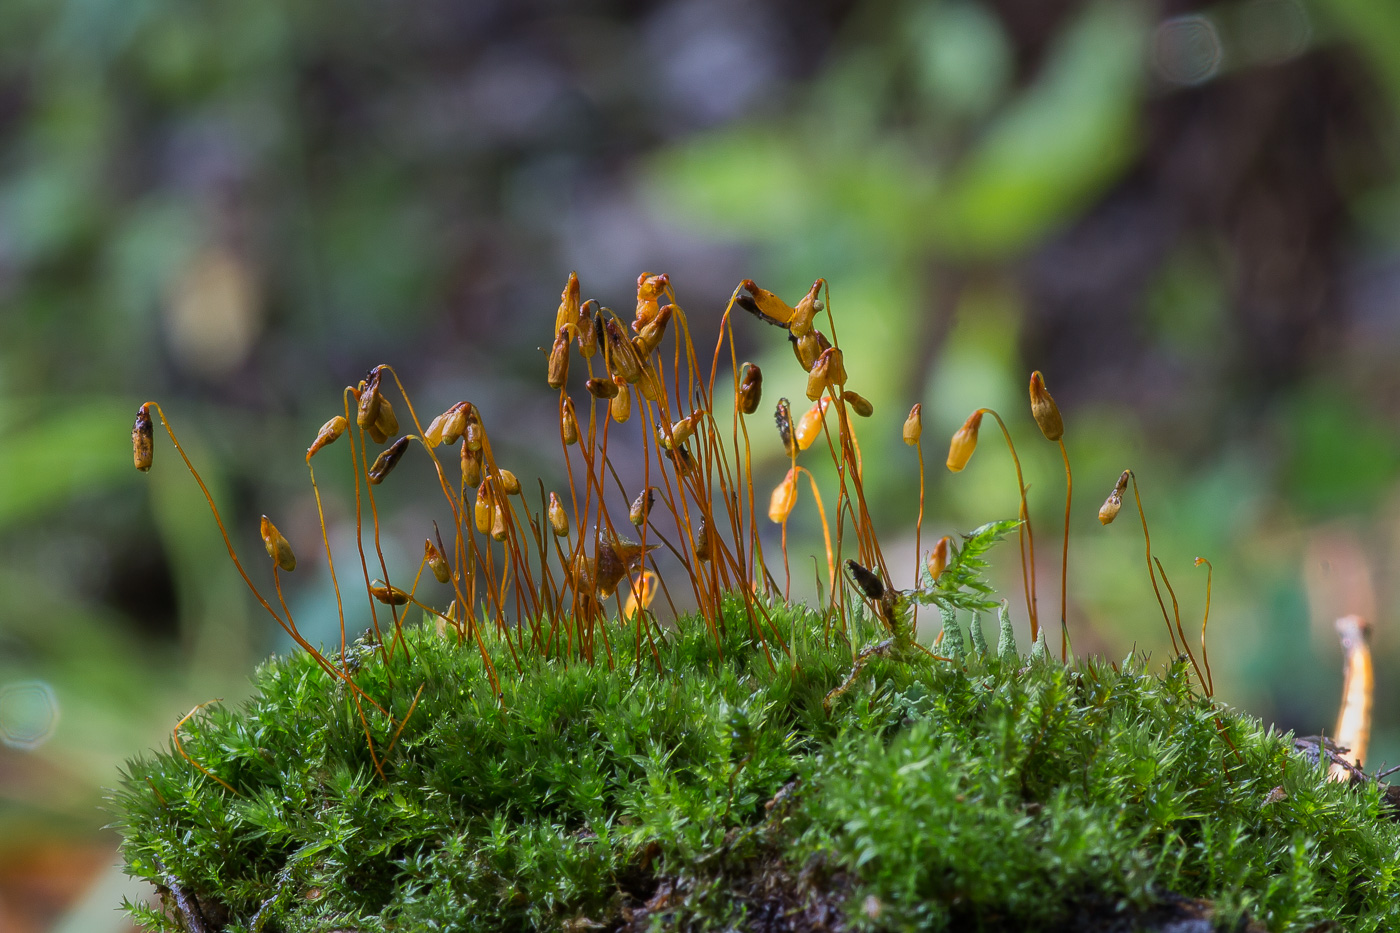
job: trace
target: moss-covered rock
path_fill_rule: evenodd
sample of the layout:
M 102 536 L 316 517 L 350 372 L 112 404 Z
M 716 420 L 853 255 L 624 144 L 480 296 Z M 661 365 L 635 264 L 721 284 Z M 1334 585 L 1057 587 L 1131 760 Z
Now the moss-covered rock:
M 256 673 L 256 696 L 240 710 L 213 708 L 181 729 L 185 751 L 235 791 L 231 793 L 171 750 L 132 762 L 118 796 L 128 871 L 161 887 L 166 911 L 131 910 L 153 930 L 318 931 L 600 929 L 1129 929 L 1196 912 L 1223 926 L 1247 919 L 1277 930 L 1311 930 L 1328 921 L 1356 932 L 1400 928 L 1400 826 L 1388 819 L 1379 790 L 1332 783 L 1280 736 L 1195 694 L 1181 663 L 1155 675 L 1142 658 L 1076 666 L 973 651 L 960 663 L 875 657 L 828 713 L 822 701 L 851 668 L 852 645 L 823 637 L 823 619 L 801 608 L 772 606 L 776 636 L 760 647 L 737 601 L 726 608 L 727 632 L 716 637 L 695 623 L 638 645 L 633 630 L 613 631 L 609 654 L 592 665 L 521 652 L 518 669 L 503 639 L 494 657 L 503 694 L 494 697 L 477 650 L 427 626 L 405 630 L 407 646 L 386 665 L 374 651 L 361 651 L 356 683 L 405 725 L 395 737 L 385 718 L 303 654 L 271 660 Z M 866 621 L 854 622 L 864 639 L 877 637 Z

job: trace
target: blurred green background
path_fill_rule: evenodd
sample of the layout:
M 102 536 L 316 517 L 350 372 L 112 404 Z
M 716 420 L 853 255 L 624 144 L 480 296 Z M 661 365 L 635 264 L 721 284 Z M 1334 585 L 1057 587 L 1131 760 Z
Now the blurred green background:
M 1215 562 L 1212 660 L 1219 696 L 1287 729 L 1331 730 L 1342 682 L 1333 618 L 1357 610 L 1376 622 L 1377 723 L 1370 763 L 1400 763 L 1400 588 L 1400 211 L 1400 7 L 1389 0 L 1228 0 L 1222 3 L 1035 0 L 679 0 L 620 2 L 406 0 L 8 0 L 0 5 L 0 532 L 0 931 L 112 922 L 101 798 L 123 759 L 158 742 L 194 702 L 240 696 L 256 660 L 285 645 L 241 587 L 196 489 L 159 436 L 157 470 L 133 472 L 127 434 L 137 404 L 160 399 L 209 481 L 244 552 L 257 554 L 256 516 L 269 513 L 303 554 L 289 597 L 305 629 L 328 638 L 336 616 L 300 452 L 339 405 L 339 390 L 377 362 L 396 363 L 427 413 L 465 397 L 480 405 L 516 472 L 558 482 L 559 455 L 530 441 L 553 424 L 540 346 L 569 269 L 602 304 L 628 309 L 637 272 L 667 271 L 705 344 L 737 280 L 750 276 L 794 301 L 818 275 L 828 279 L 853 386 L 876 404 L 876 418 L 860 427 L 875 515 L 887 551 L 912 570 L 917 467 L 898 430 L 911 402 L 924 403 L 929 479 L 924 541 L 1016 512 L 1010 461 L 991 434 L 965 474 L 942 471 L 945 438 L 980 404 L 1005 412 L 1022 446 L 1039 534 L 1043 616 L 1058 602 L 1059 457 L 1027 418 L 1026 376 L 1039 367 L 1064 411 L 1077 484 L 1069 619 L 1079 652 L 1168 651 L 1131 521 L 1100 528 L 1094 513 L 1124 466 L 1139 473 L 1157 549 L 1195 626 L 1205 594 L 1197 554 Z M 387 534 L 410 560 L 436 507 L 428 478 L 389 489 Z M 740 355 L 769 363 L 766 401 L 802 392 L 777 331 L 743 321 Z M 759 432 L 761 495 L 782 475 L 775 438 Z M 326 476 L 334 534 L 347 549 L 343 476 Z M 1024 626 L 1013 547 L 1005 547 L 997 572 Z M 793 524 L 800 554 L 819 540 L 805 492 Z

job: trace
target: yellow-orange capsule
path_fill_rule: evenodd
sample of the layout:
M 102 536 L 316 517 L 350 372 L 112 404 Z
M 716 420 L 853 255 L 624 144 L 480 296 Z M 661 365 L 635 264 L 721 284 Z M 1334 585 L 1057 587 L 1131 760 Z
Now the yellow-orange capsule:
M 693 436 L 702 413 L 698 411 L 686 418 L 680 419 L 672 424 L 669 438 L 665 433 L 658 431 L 657 438 L 659 445 L 664 449 L 670 450 L 681 446 Z
M 773 293 L 759 287 L 751 280 L 745 279 L 740 284 L 741 288 L 749 294 L 736 296 L 736 304 L 763 320 L 780 327 L 788 327 L 795 311 Z
M 936 582 L 948 565 L 952 540 L 951 536 L 943 536 L 936 544 L 932 550 L 927 561 L 927 568 L 931 582 Z
M 505 507 L 503 503 L 498 502 L 494 504 L 490 532 L 492 538 L 497 541 L 504 541 L 507 536 L 507 526 L 505 514 Z
M 841 393 L 841 398 L 851 409 L 857 415 L 864 418 L 870 418 L 873 414 L 873 405 L 862 396 L 852 391 L 847 390 Z
M 596 377 L 587 380 L 586 387 L 591 396 L 600 400 L 611 400 L 619 394 L 619 387 L 613 379 L 604 377 Z
M 463 483 L 467 486 L 476 486 L 482 482 L 483 466 L 483 458 L 481 450 L 473 450 L 464 443 L 461 448 L 460 465 Z
M 646 569 L 629 589 L 628 595 L 623 614 L 625 620 L 632 620 L 639 611 L 646 610 L 652 604 L 659 586 L 659 579 L 657 573 Z
M 444 584 L 450 583 L 451 578 L 451 572 L 446 560 L 430 539 L 425 539 L 424 559 L 438 582 Z
M 379 579 L 374 579 L 370 585 L 370 591 L 376 600 L 384 604 L 392 606 L 401 606 L 407 604 L 410 600 L 410 595 L 401 589 L 390 585 Z
M 821 432 L 825 412 L 831 403 L 831 399 L 827 396 L 817 400 L 798 422 L 795 432 L 795 440 L 799 450 L 805 450 L 811 447 Z
M 447 445 L 452 445 L 465 433 L 472 408 L 471 403 L 463 401 L 456 404 L 444 413 L 441 431 L 441 442 Z
M 392 445 L 380 453 L 368 472 L 368 482 L 373 485 L 379 485 L 395 467 L 410 444 L 408 436 L 404 436 L 395 441 Z
M 817 279 L 808 292 L 794 309 L 789 324 L 789 331 L 796 337 L 801 337 L 805 335 L 811 330 L 815 316 L 824 310 L 824 305 L 818 297 L 820 290 L 825 284 L 824 279 Z
M 793 342 L 794 351 L 798 360 L 804 371 L 810 372 L 823 350 L 821 335 L 816 331 L 810 331 Z
M 499 470 L 500 478 L 500 485 L 503 491 L 508 495 L 518 495 L 521 491 L 521 485 L 518 479 L 512 471 L 503 468 Z
M 555 332 L 571 327 L 577 327 L 579 322 L 580 302 L 580 285 L 576 272 L 571 272 L 561 294 L 560 301 L 556 315 Z
M 630 417 L 631 412 L 630 393 L 625 384 L 619 386 L 619 391 L 609 401 L 609 412 L 613 421 L 620 423 L 626 422 Z
M 547 383 L 551 388 L 558 389 L 562 388 L 567 382 L 569 366 L 569 331 L 567 327 L 560 326 L 557 331 L 548 359 L 547 376 Z
M 435 447 L 442 444 L 443 426 L 448 416 L 446 412 L 435 417 L 423 431 L 422 439 L 427 446 L 431 447 Z
M 579 430 L 573 404 L 571 399 L 565 398 L 563 403 L 561 417 L 561 432 L 564 445 L 572 445 L 579 442 Z
M 806 391 L 809 400 L 816 400 L 830 386 L 839 386 L 844 384 L 847 378 L 842 353 L 838 348 L 833 347 L 823 350 L 810 368 Z
M 793 441 L 790 404 L 786 398 L 780 398 L 775 408 L 775 423 L 778 430 L 785 454 L 790 457 L 794 456 L 797 450 Z
M 695 557 L 702 562 L 711 561 L 713 548 L 711 526 L 708 518 L 702 518 L 695 546 Z
M 589 299 L 580 307 L 578 322 L 578 343 L 582 356 L 586 359 L 590 359 L 596 354 L 600 341 L 600 332 L 602 320 L 598 312 L 598 303 L 593 299 Z
M 557 494 L 552 491 L 549 496 L 547 512 L 548 519 L 552 532 L 558 537 L 565 537 L 569 535 L 570 528 L 568 516 Z
M 1064 431 L 1063 421 L 1057 406 L 1047 389 L 1040 371 L 1034 371 L 1030 378 L 1029 392 L 1033 417 L 1047 439 L 1053 442 L 1058 441 L 1062 438 Z
M 761 400 L 763 375 L 759 366 L 751 362 L 746 362 L 743 367 L 739 391 L 738 402 L 740 411 L 745 414 L 754 414 Z
M 797 476 L 796 469 L 789 469 L 784 478 L 774 489 L 771 495 L 768 514 L 771 521 L 781 524 L 786 522 L 796 503 L 797 495 Z
M 359 427 L 368 431 L 376 423 L 379 407 L 381 403 L 380 380 L 381 366 L 376 366 L 359 388 L 356 422 Z
M 1099 510 L 1098 516 L 1101 524 L 1106 525 L 1112 522 L 1116 517 L 1122 506 L 1122 497 L 1131 474 L 1130 470 L 1125 470 L 1121 474 L 1112 491 Z
M 981 422 L 985 411 L 980 409 L 971 414 L 951 438 L 946 465 L 951 472 L 959 472 L 964 469 L 976 449 Z
M 638 390 L 645 399 L 655 403 L 658 399 L 657 381 L 650 368 L 644 366 L 640 371 L 639 379 L 636 384 Z
M 475 451 L 482 450 L 485 437 L 484 427 L 476 411 L 473 407 L 467 412 L 463 435 L 465 445 Z
M 296 559 L 290 544 L 267 517 L 262 515 L 260 525 L 260 532 L 266 551 L 280 569 L 287 572 L 293 571 L 296 566 Z
M 478 486 L 473 512 L 474 522 L 477 532 L 484 533 L 490 532 L 493 512 L 493 499 L 488 482 L 484 481 Z
M 635 349 L 615 320 L 609 318 L 604 325 L 604 333 L 606 340 L 606 356 L 608 368 L 613 375 L 630 384 L 639 381 L 641 374 L 641 366 Z
M 135 468 L 143 473 L 149 471 L 152 465 L 153 457 L 153 427 L 150 415 L 150 406 L 148 402 L 139 407 L 133 426 L 132 433 L 133 456 Z
M 921 404 L 916 403 L 911 409 L 902 429 L 902 437 L 905 444 L 909 446 L 914 446 L 918 444 L 921 438 L 922 430 Z
M 381 397 L 373 427 L 386 438 L 396 435 L 399 431 L 399 424 L 389 399 Z M 382 441 L 375 441 L 381 444 Z
M 664 337 L 666 329 L 674 313 L 674 305 L 668 304 L 661 307 L 657 313 L 639 329 L 635 343 L 640 355 L 644 358 L 650 355 L 661 343 Z
M 657 304 L 669 283 L 667 274 L 653 274 L 645 272 L 638 276 L 637 285 L 637 301 L 635 319 L 631 327 L 635 332 L 639 332 L 655 319 L 658 314 Z
M 306 455 L 308 461 L 321 449 L 339 439 L 348 427 L 348 423 L 345 417 L 337 415 L 323 424 L 316 438 L 308 449 Z
M 629 519 L 634 526 L 640 527 L 646 522 L 655 499 L 655 493 L 653 487 L 647 487 L 632 502 L 629 509 Z

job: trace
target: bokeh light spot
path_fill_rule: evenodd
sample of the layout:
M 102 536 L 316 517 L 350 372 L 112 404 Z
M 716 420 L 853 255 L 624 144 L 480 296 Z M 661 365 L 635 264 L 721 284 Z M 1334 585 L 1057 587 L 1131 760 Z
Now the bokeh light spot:
M 1221 39 L 1214 23 L 1207 17 L 1199 15 L 1188 15 L 1165 20 L 1155 30 L 1152 47 L 1154 69 L 1160 78 L 1170 83 L 1180 85 L 1196 85 L 1208 80 L 1218 73 L 1223 55 Z
M 37 749 L 52 737 L 56 730 L 59 718 L 59 705 L 52 687 L 43 681 L 34 680 L 18 682 L 0 686 L 0 742 L 7 746 L 27 750 Z

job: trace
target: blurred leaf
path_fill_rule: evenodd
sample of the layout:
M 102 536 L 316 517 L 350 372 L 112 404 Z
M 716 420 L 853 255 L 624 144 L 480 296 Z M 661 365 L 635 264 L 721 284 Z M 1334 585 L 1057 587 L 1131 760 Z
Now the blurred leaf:
M 127 431 L 135 413 L 135 403 L 110 400 L 89 400 L 76 403 L 32 423 L 7 430 L 5 443 L 0 449 L 0 475 L 6 478 L 0 486 L 0 528 L 117 484 L 131 482 L 138 476 L 132 464 Z
M 1015 99 L 954 176 L 934 221 L 939 242 L 954 252 L 977 255 L 1001 254 L 1019 249 L 1054 225 L 1065 221 L 1090 198 L 1116 179 L 1138 150 L 1137 109 L 1142 83 L 1146 21 L 1142 8 L 1130 3 L 1091 4 L 1059 39 L 1035 84 Z
M 1316 5 L 1331 15 L 1334 21 L 1361 50 L 1368 58 L 1378 77 L 1382 78 L 1395 106 L 1400 107 L 1400 47 L 1400 4 L 1370 0 L 1317 0 Z

